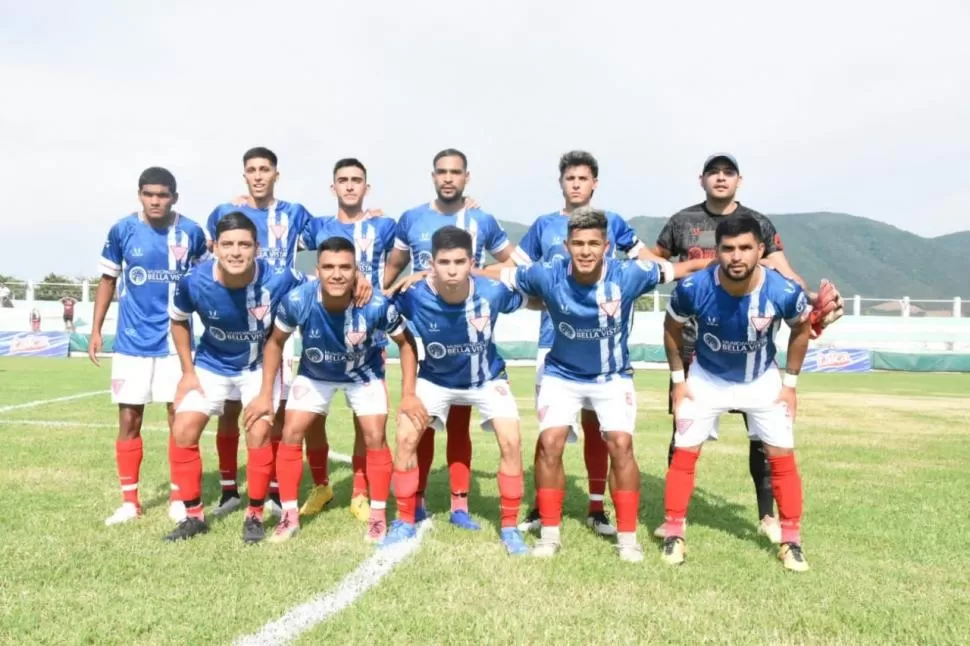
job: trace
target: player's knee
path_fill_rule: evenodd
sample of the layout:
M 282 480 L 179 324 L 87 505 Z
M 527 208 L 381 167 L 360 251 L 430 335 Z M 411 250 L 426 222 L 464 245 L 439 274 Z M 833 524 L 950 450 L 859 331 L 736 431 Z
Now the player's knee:
M 611 459 L 615 460 L 626 459 L 631 459 L 633 456 L 633 439 L 632 434 L 617 432 L 612 432 L 607 434 L 607 444 Z
M 419 437 L 418 431 L 411 428 L 405 429 L 399 427 L 396 439 L 396 444 L 397 452 L 402 455 L 412 455 L 416 453 Z
M 517 423 L 509 424 L 495 424 L 494 427 L 500 451 L 503 456 L 517 455 L 521 455 L 521 441 Z
M 794 448 L 787 448 L 775 446 L 764 443 L 763 446 L 765 456 L 769 458 L 776 457 L 781 457 L 794 454 Z
M 565 441 L 565 432 L 561 438 L 559 433 L 551 432 L 547 430 L 540 434 L 537 446 L 537 459 L 541 461 L 550 461 L 554 462 L 562 459 Z

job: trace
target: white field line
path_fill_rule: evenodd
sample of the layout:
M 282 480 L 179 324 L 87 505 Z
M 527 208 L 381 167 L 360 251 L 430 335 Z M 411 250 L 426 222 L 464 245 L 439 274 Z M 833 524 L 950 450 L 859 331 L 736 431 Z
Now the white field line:
M 110 390 L 101 390 L 97 391 L 84 392 L 72 395 L 49 399 L 32 401 L 19 404 L 4 406 L 0 407 L 0 413 L 4 413 L 10 411 L 31 408 L 56 403 L 91 397 L 110 393 Z
M 370 589 L 375 586 L 400 563 L 417 551 L 424 536 L 431 527 L 431 519 L 419 524 L 416 538 L 376 552 L 357 567 L 328 592 L 319 594 L 310 600 L 291 609 L 278 619 L 267 624 L 257 632 L 239 638 L 234 642 L 234 646 L 275 646 L 289 643 L 308 630 L 332 617 L 351 605 Z

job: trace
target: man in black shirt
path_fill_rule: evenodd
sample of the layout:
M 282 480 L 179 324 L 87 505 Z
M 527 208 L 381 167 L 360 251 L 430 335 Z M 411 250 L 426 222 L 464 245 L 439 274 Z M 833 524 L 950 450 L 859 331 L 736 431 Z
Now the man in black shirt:
M 700 183 L 706 194 L 705 202 L 685 208 L 671 217 L 660 232 L 653 253 L 663 258 L 679 260 L 716 257 L 715 230 L 722 218 L 738 214 L 750 215 L 760 222 L 765 248 L 762 262 L 797 282 L 808 294 L 811 301 L 817 296 L 794 271 L 784 254 L 781 238 L 774 226 L 768 218 L 736 201 L 735 197 L 742 180 L 736 159 L 732 155 L 717 152 L 704 162 Z M 781 541 L 781 528 L 774 514 L 774 504 L 769 466 L 764 453 L 762 442 L 750 436 L 749 467 L 755 486 L 760 519 L 759 531 L 776 544 Z M 684 331 L 684 365 L 686 371 L 691 360 L 696 340 L 696 326 L 689 322 Z M 674 443 L 672 438 L 668 455 L 668 465 L 673 454 Z M 663 538 L 663 524 L 655 532 L 656 536 Z M 748 419 L 743 415 L 746 428 Z M 669 412 L 673 414 L 672 403 Z

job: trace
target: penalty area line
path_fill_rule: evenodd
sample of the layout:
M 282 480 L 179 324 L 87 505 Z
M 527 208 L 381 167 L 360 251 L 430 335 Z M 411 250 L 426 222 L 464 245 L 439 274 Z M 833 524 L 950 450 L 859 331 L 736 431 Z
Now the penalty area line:
M 370 589 L 374 587 L 399 564 L 417 551 L 424 536 L 431 527 L 431 518 L 419 524 L 415 538 L 376 552 L 340 581 L 331 591 L 319 594 L 310 600 L 291 609 L 278 619 L 266 624 L 259 631 L 239 638 L 233 642 L 234 646 L 273 646 L 291 643 L 306 631 L 327 620 L 353 604 Z

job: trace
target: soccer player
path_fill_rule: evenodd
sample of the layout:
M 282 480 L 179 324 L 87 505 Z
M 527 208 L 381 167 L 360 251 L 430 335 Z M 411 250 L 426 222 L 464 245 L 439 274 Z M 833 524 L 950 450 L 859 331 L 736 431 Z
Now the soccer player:
M 124 504 L 105 520 L 106 525 L 125 523 L 140 516 L 139 481 L 143 452 L 141 433 L 145 404 L 152 402 L 166 403 L 170 429 L 174 413 L 173 405 L 181 372 L 170 331 L 168 311 L 175 285 L 189 269 L 206 255 L 206 239 L 201 225 L 172 210 L 178 199 L 176 180 L 170 171 L 152 166 L 141 173 L 138 182 L 138 197 L 143 209 L 121 219 L 111 227 L 100 257 L 101 280 L 96 291 L 88 354 L 93 364 L 100 366 L 98 355 L 103 348 L 102 327 L 113 296 L 118 293 L 118 317 L 111 374 L 112 400 L 119 408 L 119 430 L 115 453 Z M 169 507 L 172 518 L 181 517 L 181 504 L 176 501 Z
M 734 409 L 746 414 L 749 431 L 763 446 L 770 468 L 771 486 L 778 504 L 781 534 L 780 557 L 786 568 L 800 572 L 808 569 L 799 538 L 802 509 L 802 487 L 794 456 L 793 425 L 796 413 L 796 385 L 811 335 L 810 306 L 803 288 L 777 271 L 759 265 L 765 251 L 762 222 L 748 213 L 721 220 L 714 231 L 718 264 L 680 282 L 674 291 L 665 318 L 665 347 L 673 384 L 672 401 L 676 425 L 674 454 L 665 480 L 665 537 L 661 557 L 670 564 L 681 564 L 685 558 L 684 533 L 688 503 L 693 490 L 696 464 L 703 442 L 716 435 L 719 415 Z M 774 362 L 776 352 L 775 335 L 783 320 L 791 328 L 786 359 L 786 375 L 782 379 Z M 696 360 L 687 378 L 684 368 L 685 323 L 693 318 L 697 327 Z
M 60 300 L 63 310 L 63 320 L 65 327 L 65 331 L 73 333 L 75 329 L 74 318 L 74 312 L 77 299 L 69 295 L 64 295 Z
M 370 505 L 366 539 L 375 543 L 383 540 L 387 529 L 385 512 L 392 472 L 392 457 L 386 441 L 388 398 L 384 375 L 384 334 L 390 335 L 401 350 L 402 388 L 401 412 L 413 414 L 423 409 L 415 396 L 417 353 L 415 342 L 397 311 L 385 297 L 376 293 L 365 307 L 359 309 L 351 302 L 360 252 L 344 236 L 334 236 L 323 241 L 318 248 L 317 273 L 319 280 L 305 284 L 283 299 L 278 310 L 274 328 L 265 348 L 263 386 L 260 395 L 246 410 L 245 419 L 250 422 L 272 412 L 273 371 L 279 366 L 285 341 L 299 327 L 303 341 L 303 351 L 286 410 L 282 439 L 277 458 L 283 516 L 269 541 L 283 542 L 295 535 L 300 529 L 297 501 L 302 470 L 302 448 L 304 437 L 319 419 L 325 423 L 334 396 L 342 389 L 359 425 L 365 449 Z M 426 423 L 426 416 L 418 416 L 420 423 Z
M 764 246 L 763 263 L 790 277 L 807 292 L 807 285 L 792 269 L 783 251 L 784 247 L 780 236 L 768 218 L 738 202 L 735 197 L 742 181 L 737 160 L 728 153 L 716 153 L 707 158 L 703 164 L 700 184 L 706 195 L 705 201 L 688 207 L 673 215 L 659 233 L 653 253 L 662 258 L 716 258 L 715 229 L 728 216 L 747 215 L 759 222 Z M 763 445 L 749 428 L 749 470 L 755 486 L 759 517 L 759 532 L 777 544 L 781 539 L 781 531 L 774 514 L 769 461 L 765 457 Z M 685 327 L 683 361 L 685 369 L 689 371 L 696 342 L 696 323 L 690 320 Z M 677 423 L 673 422 L 671 440 L 668 453 L 668 466 L 674 455 Z M 843 312 L 840 306 L 821 326 L 827 326 L 839 318 Z M 663 539 L 664 525 L 659 525 L 654 534 Z M 810 301 L 815 301 L 815 294 L 807 293 Z M 673 415 L 673 404 L 670 398 L 669 412 Z M 743 416 L 747 427 L 747 416 Z
M 216 207 L 208 218 L 206 230 L 211 242 L 215 239 L 217 223 L 229 212 L 242 212 L 256 224 L 259 258 L 266 260 L 271 270 L 277 273 L 285 273 L 294 268 L 298 242 L 312 217 L 301 204 L 278 200 L 275 196 L 275 186 L 279 178 L 277 155 L 270 148 L 256 147 L 246 151 L 243 156 L 243 176 L 247 185 L 250 201 L 246 204 L 225 203 Z M 241 505 L 237 481 L 239 440 L 240 436 L 239 417 L 242 407 L 232 394 L 219 418 L 216 439 L 222 492 L 219 503 L 213 512 L 217 516 L 228 514 Z M 281 370 L 281 408 L 285 403 L 293 374 L 294 347 L 292 340 L 285 350 L 285 360 Z M 265 508 L 270 515 L 279 516 L 277 483 L 271 478 L 270 499 Z M 271 443 L 275 454 L 280 429 L 276 429 Z M 277 418 L 282 421 L 283 408 Z
M 301 239 L 301 245 L 308 249 L 316 249 L 332 236 L 338 236 L 351 242 L 357 268 L 363 278 L 378 290 L 383 288 L 385 262 L 393 247 L 396 223 L 392 218 L 370 215 L 364 208 L 364 199 L 370 188 L 367 179 L 367 171 L 362 162 L 354 158 L 345 158 L 337 161 L 333 169 L 333 182 L 331 189 L 337 200 L 338 208 L 336 217 L 317 217 L 310 221 Z M 300 510 L 300 515 L 307 516 L 318 513 L 334 498 L 328 475 L 328 460 L 329 448 L 322 418 L 305 430 L 307 458 L 314 484 L 312 491 Z M 366 522 L 372 517 L 367 497 L 366 456 L 365 444 L 359 419 L 354 415 L 354 449 L 352 459 L 353 475 L 350 512 L 360 520 Z M 379 333 L 374 339 L 383 349 L 388 342 Z
M 587 151 L 574 150 L 563 155 L 559 162 L 559 182 L 565 202 L 562 210 L 540 216 L 529 228 L 512 254 L 512 262 L 524 266 L 540 261 L 547 261 L 568 256 L 565 245 L 569 215 L 578 209 L 588 206 L 598 185 L 599 166 L 595 157 Z M 581 413 L 584 443 L 584 458 L 588 476 L 589 497 L 587 525 L 600 535 L 611 536 L 617 533 L 604 509 L 604 497 L 609 466 L 608 449 L 594 411 L 584 407 Z M 634 258 L 640 256 L 649 261 L 651 255 L 639 239 L 631 226 L 618 214 L 607 211 L 607 256 L 614 257 L 617 249 Z M 541 318 L 536 367 L 535 389 L 538 394 L 545 363 L 545 357 L 552 345 L 555 334 L 548 312 L 543 311 Z M 519 526 L 521 531 L 539 530 L 541 526 L 537 503 Z M 537 438 L 536 455 L 539 450 L 539 442 Z M 570 439 L 576 434 L 572 431 Z
M 674 265 L 668 262 L 622 261 L 609 258 L 608 219 L 604 211 L 585 207 L 575 210 L 568 218 L 566 243 L 569 260 L 559 259 L 501 270 L 504 283 L 544 302 L 557 334 L 547 355 L 537 403 L 540 437 L 535 469 L 536 489 L 541 522 L 540 538 L 533 549 L 535 557 L 552 557 L 561 547 L 560 528 L 565 487 L 563 452 L 573 419 L 585 405 L 594 411 L 606 437 L 610 460 L 610 488 L 616 513 L 617 547 L 620 558 L 631 562 L 643 561 L 643 553 L 636 536 L 640 491 L 640 474 L 632 447 L 636 413 L 635 393 L 627 343 L 635 300 L 660 284 L 684 275 L 708 263 L 702 260 Z
M 435 430 L 440 431 L 457 406 L 477 406 L 484 429 L 494 431 L 500 452 L 498 478 L 501 512 L 501 539 L 510 555 L 527 554 L 528 549 L 516 524 L 523 489 L 518 410 L 505 373 L 505 365 L 494 344 L 492 334 L 497 315 L 517 310 L 526 303 L 521 294 L 495 280 L 469 275 L 476 255 L 472 234 L 454 226 L 444 226 L 431 235 L 431 272 L 428 278 L 396 296 L 394 302 L 401 314 L 414 325 L 425 346 L 418 374 L 417 395 L 423 404 Z M 416 531 L 419 479 L 416 452 L 421 436 L 430 431 L 421 424 L 415 424 L 412 415 L 399 415 L 394 466 L 394 483 L 398 517 L 385 538 L 384 545 L 388 546 L 413 537 Z
M 177 285 L 170 310 L 172 334 L 182 370 L 178 388 L 173 426 L 174 442 L 170 448 L 171 474 L 188 514 L 165 539 L 171 541 L 187 539 L 207 531 L 200 488 L 202 468 L 198 442 L 210 416 L 223 414 L 225 402 L 237 396 L 246 405 L 259 394 L 262 384 L 262 355 L 265 338 L 270 329 L 273 314 L 280 300 L 291 290 L 304 282 L 306 277 L 289 268 L 278 273 L 268 260 L 258 257 L 258 234 L 256 225 L 243 212 L 231 212 L 217 222 L 213 250 L 215 260 L 206 261 L 184 276 Z M 273 458 L 270 436 L 274 418 L 268 414 L 247 425 L 248 463 L 247 467 L 249 504 L 243 524 L 243 541 L 255 544 L 264 538 L 263 509 L 269 485 Z M 191 350 L 191 332 L 187 323 L 194 312 L 198 314 L 205 328 L 194 361 Z M 274 407 L 278 405 L 280 382 L 274 378 Z
M 384 285 L 388 287 L 395 282 L 410 260 L 416 273 L 428 270 L 432 264 L 431 240 L 435 232 L 443 226 L 455 226 L 468 232 L 473 242 L 471 261 L 476 268 L 484 265 L 486 251 L 501 263 L 510 258 L 512 249 L 506 234 L 494 216 L 477 208 L 467 208 L 462 194 L 470 177 L 466 155 L 457 149 L 445 149 L 434 155 L 432 177 L 437 196 L 436 200 L 406 211 L 398 221 L 394 248 L 387 262 Z M 467 499 L 470 484 L 472 447 L 470 433 L 471 407 L 458 404 L 450 410 L 447 421 L 447 453 L 451 490 L 451 504 L 450 523 L 467 530 L 477 530 L 481 527 L 469 516 Z M 434 434 L 425 432 L 417 451 L 421 477 L 418 487 L 418 519 L 425 517 L 424 494 L 434 455 Z

